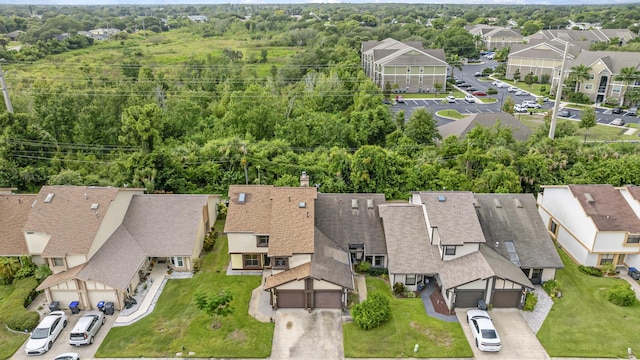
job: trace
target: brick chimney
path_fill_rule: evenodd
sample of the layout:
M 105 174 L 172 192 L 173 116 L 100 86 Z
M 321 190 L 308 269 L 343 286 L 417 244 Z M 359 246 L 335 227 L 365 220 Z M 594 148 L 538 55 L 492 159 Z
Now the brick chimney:
M 309 187 L 309 178 L 306 172 L 307 171 L 303 171 L 301 176 L 300 179 L 300 186 L 303 187 Z

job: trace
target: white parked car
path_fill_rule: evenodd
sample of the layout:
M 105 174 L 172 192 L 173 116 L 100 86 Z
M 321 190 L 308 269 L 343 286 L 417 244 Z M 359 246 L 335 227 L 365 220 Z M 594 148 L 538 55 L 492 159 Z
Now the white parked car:
M 610 124 L 610 125 L 623 126 L 625 123 L 625 121 L 621 118 L 615 118 Z
M 40 355 L 45 353 L 52 347 L 53 343 L 67 324 L 67 314 L 63 311 L 53 311 L 43 319 L 33 331 L 25 346 L 25 351 L 27 355 Z
M 521 90 L 517 90 L 519 91 L 516 91 L 514 95 L 517 96 L 526 96 L 530 95 L 527 91 Z
M 528 111 L 527 107 L 523 106 L 519 104 L 516 104 L 514 107 L 514 112 L 520 113 L 524 113 L 528 112 Z
M 499 88 L 508 88 L 511 86 L 507 83 L 501 83 L 497 85 L 495 85 Z
M 57 360 L 80 360 L 79 354 L 72 352 L 68 352 L 70 353 L 64 353 L 59 355 L 54 359 Z
M 541 108 L 541 105 L 534 101 L 530 101 L 528 100 L 522 102 L 521 106 L 528 108 L 534 108 L 538 109 Z
M 467 321 L 470 327 L 472 335 L 479 350 L 484 351 L 501 351 L 501 341 L 497 331 L 494 326 L 491 319 L 486 311 L 480 310 L 469 310 L 467 313 Z
M 521 89 L 518 89 L 520 88 L 514 86 L 510 86 L 507 90 L 509 92 L 515 92 Z
M 450 103 L 456 103 L 456 98 L 454 96 L 450 95 L 446 97 L 447 102 Z
M 95 336 L 96 336 L 98 331 L 106 321 L 105 314 L 100 311 L 90 311 L 78 319 L 77 323 L 74 326 L 70 334 L 70 339 L 69 344 L 77 346 L 93 344 Z
M 474 96 L 470 95 L 465 95 L 465 96 L 464 100 L 469 103 L 475 103 L 475 100 Z
M 502 84 L 502 82 L 497 80 L 494 80 L 492 83 L 493 86 L 497 86 L 501 84 Z

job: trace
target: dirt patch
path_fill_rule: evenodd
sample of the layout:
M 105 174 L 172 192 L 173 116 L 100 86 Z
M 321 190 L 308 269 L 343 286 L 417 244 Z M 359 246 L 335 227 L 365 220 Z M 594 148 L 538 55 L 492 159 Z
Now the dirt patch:
M 444 298 L 441 293 L 437 288 L 430 296 L 431 301 L 436 312 L 445 315 L 455 315 L 455 311 L 453 310 L 449 310 L 444 299 Z
M 286 329 L 289 330 L 292 328 L 293 324 L 291 321 L 288 321 L 286 325 Z
M 242 341 L 246 340 L 246 336 L 244 332 L 242 330 L 238 329 L 235 330 L 227 335 L 227 339 L 235 341 Z
M 453 345 L 453 341 L 448 332 L 428 328 L 422 325 L 411 322 L 410 327 L 416 331 L 422 333 L 425 337 L 429 339 L 439 347 L 449 347 Z
M 220 322 L 216 321 L 215 321 L 210 324 L 210 329 L 215 330 L 219 329 L 222 325 Z

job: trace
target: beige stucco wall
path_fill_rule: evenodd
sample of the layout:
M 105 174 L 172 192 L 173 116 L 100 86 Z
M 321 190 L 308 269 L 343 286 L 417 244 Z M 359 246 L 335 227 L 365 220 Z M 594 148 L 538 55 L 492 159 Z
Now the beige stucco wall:
M 470 283 L 461 285 L 456 288 L 458 289 L 486 289 L 486 281 L 484 280 L 477 280 Z
M 499 279 L 495 279 L 494 282 L 494 288 L 499 290 L 506 289 L 519 289 L 523 286 L 507 280 Z
M 93 256 L 113 233 L 117 228 L 121 225 L 128 208 L 133 195 L 136 194 L 144 194 L 143 190 L 139 189 L 120 189 L 117 194 L 114 200 L 109 204 L 108 208 L 103 208 L 102 205 L 97 209 L 98 217 L 103 217 L 100 227 L 97 232 L 88 254 L 89 259 Z M 91 204 L 91 196 L 86 201 Z
M 50 238 L 50 234 L 40 233 L 25 233 L 25 237 L 29 253 L 32 255 L 40 255 L 46 246 Z
M 324 281 L 320 280 L 316 280 L 314 279 L 313 285 L 314 289 L 318 289 L 341 290 L 341 286 Z
M 284 290 L 304 290 L 305 288 L 305 282 L 306 281 L 303 280 L 299 281 L 293 281 L 282 285 L 277 287 L 277 289 Z
M 296 254 L 290 257 L 289 258 L 289 268 L 291 268 L 307 263 L 311 262 L 311 255 L 309 254 Z
M 229 253 L 268 253 L 268 247 L 258 247 L 257 244 L 256 235 L 252 233 L 228 233 L 228 249 Z
M 461 246 L 457 246 L 456 249 L 456 254 L 454 255 L 444 255 L 443 260 L 448 261 L 446 260 L 450 260 L 478 251 L 479 251 L 479 244 L 477 243 L 468 243 Z M 441 254 L 441 256 L 444 251 L 444 247 L 440 247 Z
M 80 265 L 86 262 L 87 260 L 86 256 L 84 255 L 67 255 L 66 258 L 67 267 L 70 268 Z
M 542 282 L 549 281 L 547 280 L 555 279 L 556 271 L 556 269 L 552 268 L 545 268 L 544 270 L 543 268 L 542 276 L 541 278 Z
M 242 269 L 243 267 L 242 254 L 230 254 L 232 270 L 233 269 Z

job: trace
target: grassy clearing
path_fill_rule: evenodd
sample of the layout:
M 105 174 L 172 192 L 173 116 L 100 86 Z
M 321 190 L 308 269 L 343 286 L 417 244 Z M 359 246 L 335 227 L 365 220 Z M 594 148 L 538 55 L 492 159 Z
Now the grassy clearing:
M 443 110 L 436 112 L 436 115 L 439 116 L 458 120 L 463 118 L 466 117 L 457 111 L 458 110 L 446 109 L 448 110 Z
M 390 320 L 377 328 L 366 331 L 360 329 L 353 323 L 343 323 L 344 346 L 345 356 L 354 358 L 369 357 L 384 357 L 391 358 L 414 357 L 420 358 L 443 357 L 472 357 L 472 352 L 459 323 L 446 322 L 427 316 L 421 298 L 407 298 L 399 299 L 392 296 L 389 284 L 378 278 L 367 277 L 367 289 L 368 293 L 380 292 L 389 297 L 391 302 L 392 316 Z M 414 354 L 413 349 L 415 344 L 419 344 L 419 351 Z
M 3 344 L 0 347 L 0 359 L 9 359 L 19 348 L 26 339 L 28 334 L 23 334 L 15 333 L 11 332 L 6 329 L 5 324 L 0 322 L 0 344 Z M 12 285 L 0 285 L 0 304 L 13 292 L 14 288 Z
M 261 284 L 261 276 L 226 276 L 226 269 L 229 259 L 227 252 L 227 239 L 222 235 L 218 240 L 213 251 L 202 258 L 202 270 L 191 279 L 168 281 L 152 314 L 129 326 L 112 328 L 97 352 L 96 357 L 172 357 L 184 347 L 187 352 L 193 351 L 198 358 L 221 357 L 266 358 L 270 353 L 274 327 L 272 323 L 260 323 L 248 314 L 248 306 L 252 290 Z M 221 318 L 214 318 L 197 309 L 194 303 L 194 294 L 199 291 L 212 294 L 225 289 L 229 290 L 234 296 L 232 304 L 234 310 L 231 315 Z M 219 232 L 222 228 L 224 223 L 218 220 L 216 227 Z M 211 325 L 217 321 L 221 327 L 212 330 Z
M 600 278 L 587 275 L 580 272 L 575 264 L 564 251 L 559 251 L 564 263 L 565 268 L 558 271 L 556 278 L 562 289 L 562 298 L 554 300 L 554 306 L 537 335 L 551 357 L 596 357 L 619 358 L 627 357 L 627 348 L 637 349 L 638 345 L 638 334 L 640 334 L 640 303 L 636 302 L 632 307 L 620 307 L 606 300 L 606 294 L 608 289 L 625 280 L 610 278 Z

